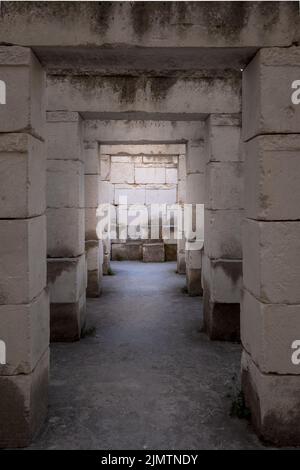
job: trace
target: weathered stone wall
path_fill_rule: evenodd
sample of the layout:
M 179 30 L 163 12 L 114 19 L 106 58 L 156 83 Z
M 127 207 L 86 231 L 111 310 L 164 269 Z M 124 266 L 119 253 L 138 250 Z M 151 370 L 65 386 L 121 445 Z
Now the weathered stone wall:
M 130 145 L 105 145 L 101 146 L 100 164 L 101 168 L 101 179 L 100 186 L 104 192 L 104 184 L 107 185 L 110 194 L 109 198 L 117 216 L 116 220 L 118 227 L 118 238 L 112 241 L 112 259 L 142 259 L 143 252 L 142 247 L 143 242 L 149 243 L 149 239 L 161 240 L 168 244 L 172 243 L 176 245 L 176 240 L 172 239 L 173 235 L 166 224 L 164 227 L 162 215 L 158 214 L 157 224 L 150 226 L 150 218 L 154 205 L 161 205 L 165 204 L 169 207 L 177 202 L 178 164 L 178 154 L 185 151 L 185 145 L 163 144 L 144 145 L 140 144 Z M 137 220 L 133 212 L 134 206 L 138 206 L 140 217 L 143 212 L 146 218 L 140 226 L 141 220 Z M 126 218 L 129 224 L 124 226 L 118 216 Z M 126 230 L 127 238 L 122 235 L 122 229 Z M 105 198 L 105 194 L 100 198 L 100 202 Z M 129 208 L 124 209 L 126 202 Z
M 42 67 L 29 48 L 0 46 L 0 75 L 6 84 L 6 104 L 0 106 L 0 338 L 6 345 L 6 360 L 0 366 L 0 447 L 20 447 L 28 445 L 31 439 L 40 428 L 46 416 L 47 407 L 49 356 L 49 300 L 46 288 L 46 219 L 45 215 L 46 201 L 45 100 L 45 77 Z

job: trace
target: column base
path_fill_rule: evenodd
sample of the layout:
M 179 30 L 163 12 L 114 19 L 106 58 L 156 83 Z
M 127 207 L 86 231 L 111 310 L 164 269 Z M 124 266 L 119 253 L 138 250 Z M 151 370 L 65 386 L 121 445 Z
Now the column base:
M 100 296 L 102 292 L 102 289 L 101 278 L 98 270 L 94 270 L 92 271 L 88 271 L 87 274 L 87 285 L 86 296 L 89 298 L 96 298 Z
M 49 379 L 48 375 L 49 367 L 49 351 L 47 350 L 42 357 L 33 371 L 29 374 L 22 374 L 14 376 L 0 376 L 0 444 L 0 448 L 16 448 L 28 446 L 33 438 L 40 430 L 45 420 L 47 414 L 48 400 L 48 383 Z
M 246 405 L 250 408 L 252 424 L 256 432 L 263 441 L 278 446 L 300 446 L 300 375 L 287 375 L 263 374 L 254 363 L 249 355 L 244 351 L 242 357 L 242 389 L 245 397 Z
M 200 269 L 189 269 L 188 266 L 186 270 L 187 288 L 188 294 L 191 296 L 202 296 L 203 294 L 203 290 L 202 286 L 201 277 L 202 270 Z
M 211 340 L 228 341 L 237 342 L 235 341 L 240 341 L 240 303 L 221 303 L 211 302 L 208 294 L 204 292 L 203 306 L 204 330 Z
M 78 341 L 81 336 L 81 332 L 85 324 L 86 310 L 86 297 L 85 294 L 76 302 L 72 303 L 54 303 L 50 304 L 50 342 L 69 342 Z

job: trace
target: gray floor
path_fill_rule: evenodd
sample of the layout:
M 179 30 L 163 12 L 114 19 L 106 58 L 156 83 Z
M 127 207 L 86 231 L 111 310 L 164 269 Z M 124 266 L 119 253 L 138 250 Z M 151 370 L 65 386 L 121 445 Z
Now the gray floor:
M 30 447 L 36 449 L 243 449 L 262 447 L 247 422 L 229 416 L 230 405 L 238 387 L 236 378 L 239 374 L 240 345 L 209 341 L 201 331 L 201 298 L 189 298 L 184 292 L 184 276 L 175 274 L 175 263 L 147 264 L 135 262 L 114 262 L 113 267 L 116 276 L 104 277 L 104 292 L 102 298 L 88 301 L 88 322 L 96 331 L 82 339 L 80 343 L 52 345 L 50 400 L 49 417 L 43 432 Z

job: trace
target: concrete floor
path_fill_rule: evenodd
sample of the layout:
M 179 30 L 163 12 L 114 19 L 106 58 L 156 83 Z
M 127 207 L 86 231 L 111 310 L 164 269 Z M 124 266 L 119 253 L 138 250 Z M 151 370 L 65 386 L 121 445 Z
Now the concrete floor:
M 96 329 L 94 333 L 87 336 L 78 343 L 52 345 L 50 400 L 49 417 L 43 432 L 33 443 L 31 449 L 236 449 L 249 449 L 262 447 L 247 422 L 229 416 L 230 407 L 238 385 L 236 378 L 239 374 L 240 345 L 209 341 L 201 331 L 201 298 L 189 298 L 184 292 L 185 277 L 175 274 L 175 263 L 147 264 L 136 262 L 114 262 L 112 267 L 116 275 L 104 278 L 103 294 L 101 298 L 88 301 L 88 323 Z

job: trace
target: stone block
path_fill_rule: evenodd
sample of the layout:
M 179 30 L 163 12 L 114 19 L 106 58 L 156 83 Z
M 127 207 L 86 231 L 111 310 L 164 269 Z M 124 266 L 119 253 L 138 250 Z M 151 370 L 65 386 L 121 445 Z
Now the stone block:
M 34 369 L 38 362 L 49 346 L 49 295 L 44 289 L 41 294 L 28 304 L 12 305 L 0 305 L 0 323 L 1 339 L 6 343 L 6 365 L 1 365 L 0 372 L 0 376 L 5 375 L 30 374 Z
M 83 162 L 71 160 L 51 160 L 47 159 L 47 206 L 52 209 L 59 208 L 84 208 L 84 167 Z
M 242 387 L 246 402 L 251 411 L 251 420 L 255 430 L 264 441 L 271 444 L 281 446 L 295 446 L 300 445 L 300 397 L 299 393 L 300 385 L 300 375 L 292 375 L 265 374 L 255 365 L 250 356 L 244 351 L 242 357 Z
M 27 447 L 30 443 L 33 437 L 38 434 L 46 418 L 48 406 L 49 363 L 49 354 L 47 350 L 41 358 L 32 373 L 28 374 L 22 374 L 11 376 L 0 376 L 0 422 L 5 424 L 0 426 L 0 448 L 10 448 Z
M 48 256 L 56 258 L 61 257 L 71 257 L 78 256 L 84 253 L 84 229 L 85 231 L 84 220 L 85 213 L 84 209 L 72 208 L 67 208 L 53 209 L 49 208 L 47 211 L 47 234 Z
M 95 208 L 86 208 L 85 211 L 85 239 L 88 240 L 98 240 L 98 238 L 96 230 L 98 221 L 97 214 Z
M 4 219 L 12 218 L 14 219 L 31 217 L 43 214 L 46 206 L 45 188 L 46 180 L 46 159 L 45 148 L 43 142 L 27 134 L 18 133 L 20 134 L 10 133 L 12 134 L 0 134 L 0 217 Z
M 177 261 L 177 243 L 170 243 L 166 242 L 164 243 L 165 249 L 165 260 L 168 261 Z
M 186 178 L 186 201 L 183 202 L 190 203 L 204 203 L 205 193 L 205 177 L 204 173 L 195 173 L 193 174 L 188 174 Z
M 143 262 L 163 262 L 165 261 L 165 257 L 164 244 L 162 243 L 147 243 L 143 245 Z
M 127 199 L 127 203 L 130 204 L 145 204 L 145 198 L 146 196 L 145 187 L 136 187 L 128 185 L 114 185 L 114 203 L 117 204 L 119 203 L 121 197 L 126 197 Z
M 244 140 L 248 140 L 253 137 L 260 134 L 296 134 L 300 132 L 300 109 L 299 105 L 293 104 L 291 99 L 293 91 L 292 86 L 293 81 L 299 80 L 300 72 L 300 47 L 291 47 L 289 48 L 263 48 L 259 50 L 253 60 L 248 64 L 243 73 L 243 134 Z
M 166 168 L 166 184 L 177 184 L 178 182 L 178 172 L 177 168 Z
M 99 182 L 99 176 L 97 175 L 85 175 L 84 179 L 85 181 L 84 187 L 85 189 L 85 207 L 88 208 L 96 208 L 98 207 L 100 194 L 99 195 L 100 190 L 100 186 L 102 186 L 104 182 Z M 103 197 L 103 192 L 101 192 L 101 197 Z
M 83 146 L 84 146 L 84 169 L 85 174 L 91 175 L 96 174 L 94 175 L 99 175 L 100 171 L 99 146 L 97 141 L 85 141 Z
M 242 259 L 242 221 L 244 217 L 244 211 L 236 209 L 237 210 L 205 210 L 204 233 L 205 247 L 205 251 L 208 257 L 216 259 L 220 258 L 229 259 Z
M 26 48 L 17 46 L 0 46 L 0 71 L 1 79 L 6 83 L 6 104 L 0 107 L 0 133 L 23 132 L 28 132 L 37 137 L 43 138 L 45 131 L 45 73 L 42 67 L 30 48 Z
M 127 253 L 126 244 L 124 243 L 112 243 L 111 248 L 111 257 L 113 261 L 123 261 L 128 259 L 127 257 Z
M 77 302 L 84 293 L 86 288 L 86 271 L 85 254 L 75 258 L 58 258 L 56 259 L 48 258 L 48 283 L 50 298 L 50 302 L 58 304 L 67 303 L 69 304 Z
M 263 303 L 257 299 L 245 289 L 244 290 L 241 308 L 241 337 L 244 349 L 251 355 L 253 361 L 258 364 L 260 369 L 263 373 L 286 374 L 300 374 L 300 367 L 292 362 L 291 358 L 293 353 L 292 344 L 298 338 L 296 332 L 300 330 L 300 305 L 274 304 Z
M 189 141 L 187 145 L 186 164 L 186 170 L 187 174 L 192 173 L 204 173 L 205 169 L 205 149 L 203 140 L 198 140 L 196 141 Z
M 237 162 L 242 160 L 243 158 L 240 123 L 235 120 L 232 122 L 220 122 L 216 123 L 215 120 L 211 120 L 209 125 L 208 138 L 208 148 L 207 161 L 216 162 Z
M 180 180 L 178 181 L 177 190 L 177 202 L 180 204 L 184 204 L 186 201 L 186 180 Z
M 179 181 L 187 179 L 186 178 L 187 171 L 186 168 L 186 155 L 184 154 L 178 156 L 178 179 Z
M 85 292 L 79 299 L 78 301 L 70 303 L 50 303 L 50 342 L 71 342 L 79 340 L 86 321 L 86 296 Z
M 227 341 L 238 342 L 240 339 L 240 303 L 225 303 L 213 302 L 210 298 L 209 292 L 204 283 L 203 302 L 203 314 L 204 320 L 203 329 L 211 340 L 220 341 Z
M 151 189 L 146 188 L 146 204 L 175 204 L 177 199 L 177 195 L 176 186 L 175 188 L 165 189 Z
M 47 112 L 47 136 L 46 140 L 47 146 L 47 159 L 54 160 L 60 159 L 65 160 L 79 160 L 84 162 L 85 154 L 83 148 L 81 122 L 80 114 L 73 112 L 56 111 L 54 112 Z
M 244 209 L 243 194 L 243 163 L 237 162 L 211 162 L 206 165 L 205 200 L 207 209 L 217 210 L 218 209 Z
M 289 222 L 258 222 L 254 220 L 245 219 L 243 225 L 243 253 L 244 285 L 254 296 L 267 303 L 296 304 L 300 303 L 300 292 L 299 288 L 300 270 L 300 223 L 291 221 Z
M 0 304 L 13 304 L 30 303 L 33 298 L 38 296 L 46 286 L 46 219 L 44 215 L 30 219 L 10 220 L 0 220 Z
M 111 167 L 110 182 L 113 183 L 120 183 L 127 184 L 134 183 L 134 164 L 132 163 L 111 163 Z
M 187 290 L 189 295 L 192 296 L 202 296 L 203 294 L 202 284 L 201 280 L 201 276 L 202 272 L 201 269 L 195 269 L 191 268 L 188 266 L 186 266 L 186 272 Z
M 245 170 L 245 204 L 246 216 L 253 219 L 270 220 L 300 220 L 300 208 L 299 206 L 300 194 L 299 176 L 300 172 L 300 161 L 299 157 L 300 147 L 300 135 L 266 135 L 256 137 L 245 144 L 246 151 Z
M 213 260 L 204 255 L 202 260 L 203 264 L 203 272 L 204 282 L 209 293 L 209 297 L 212 302 L 229 304 L 240 303 L 242 284 L 242 260 Z
M 104 181 L 109 181 L 110 179 L 110 171 L 111 159 L 110 155 L 101 155 L 100 158 L 100 179 Z
M 146 165 L 141 167 L 136 165 L 135 170 L 135 183 L 138 184 L 165 184 L 166 182 L 166 169 L 162 167 L 150 167 Z

